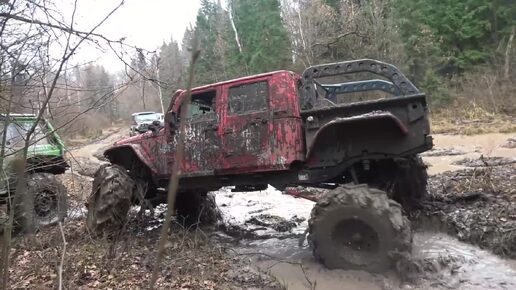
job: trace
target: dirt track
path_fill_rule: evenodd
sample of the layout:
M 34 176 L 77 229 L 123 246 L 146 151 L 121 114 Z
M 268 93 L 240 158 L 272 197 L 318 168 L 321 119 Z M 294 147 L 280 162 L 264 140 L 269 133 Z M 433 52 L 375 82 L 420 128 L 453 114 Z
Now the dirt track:
M 299 247 L 299 239 L 306 228 L 312 202 L 285 195 L 271 188 L 262 192 L 232 193 L 228 188 L 217 191 L 217 202 L 224 214 L 224 230 L 201 232 L 187 236 L 178 228 L 172 237 L 165 267 L 173 276 L 161 281 L 164 287 L 178 287 L 183 284 L 199 288 L 205 281 L 194 278 L 200 275 L 216 289 L 237 289 L 248 287 L 259 289 L 278 289 L 279 283 L 289 289 L 398 289 L 403 286 L 407 289 L 419 288 L 430 289 L 516 289 L 516 262 L 502 257 L 515 257 L 516 232 L 515 167 L 516 148 L 511 147 L 511 134 L 492 134 L 470 137 L 436 135 L 435 149 L 424 156 L 424 161 L 430 165 L 429 200 L 419 214 L 412 217 L 417 231 L 414 238 L 414 263 L 405 265 L 407 269 L 400 269 L 405 275 L 400 276 L 394 272 L 383 275 L 375 275 L 359 271 L 327 270 L 314 260 L 306 243 Z M 144 221 L 133 220 L 123 238 L 127 243 L 115 247 L 125 255 L 114 257 L 130 268 L 114 273 L 98 269 L 111 266 L 101 256 L 106 255 L 113 246 L 92 246 L 83 231 L 84 201 L 91 191 L 91 175 L 100 163 L 93 155 L 99 155 L 99 150 L 124 136 L 123 131 L 113 130 L 107 138 L 71 150 L 73 170 L 61 177 L 73 196 L 67 238 L 70 242 L 70 264 L 84 263 L 79 270 L 75 265 L 68 265 L 70 273 L 78 271 L 87 274 L 70 277 L 70 286 L 95 287 L 142 287 L 143 280 L 133 281 L 150 273 L 153 251 L 164 207 L 157 209 L 155 217 L 147 216 Z M 31 270 L 26 267 L 27 261 L 40 261 L 42 256 L 55 261 L 52 255 L 59 253 L 59 232 L 54 228 L 45 233 L 56 245 L 35 251 L 21 246 L 13 260 L 15 264 L 24 263 L 13 276 L 20 278 Z M 203 262 L 190 262 L 188 254 Z M 48 262 L 39 267 L 52 269 Z M 55 281 L 50 276 L 44 279 L 48 283 Z M 222 271 L 220 277 L 215 275 L 219 267 Z M 257 266 L 263 273 L 255 271 Z M 249 268 L 249 261 L 255 266 Z M 484 250 L 470 244 L 481 246 Z

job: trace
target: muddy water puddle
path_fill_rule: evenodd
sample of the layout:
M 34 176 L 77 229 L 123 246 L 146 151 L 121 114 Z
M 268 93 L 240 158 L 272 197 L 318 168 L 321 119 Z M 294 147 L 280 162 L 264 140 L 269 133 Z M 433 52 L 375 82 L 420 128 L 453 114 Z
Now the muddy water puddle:
M 414 239 L 414 256 L 437 261 L 445 261 L 446 265 L 443 268 L 447 271 L 440 271 L 438 279 L 438 283 L 447 288 L 468 289 L 516 289 L 516 261 L 503 259 L 476 247 L 459 241 L 445 234 L 436 232 L 416 232 Z
M 232 248 L 250 258 L 255 265 L 273 275 L 289 289 L 317 289 L 486 289 L 516 289 L 516 261 L 502 259 L 488 252 L 471 245 L 460 242 L 454 238 L 440 232 L 420 231 L 415 232 L 413 256 L 418 266 L 416 279 L 409 283 L 403 282 L 396 273 L 372 274 L 361 271 L 330 270 L 325 268 L 313 258 L 306 241 L 299 247 L 299 240 L 306 228 L 313 202 L 288 196 L 271 188 L 259 192 L 233 193 L 228 189 L 224 189 L 217 193 L 217 202 L 223 213 L 225 225 L 231 225 L 233 238 L 229 239 Z M 279 231 L 273 227 L 275 223 L 292 222 L 296 225 L 286 231 Z M 256 218 L 262 222 L 252 222 Z M 248 234 L 238 235 L 238 231 Z
M 431 175 L 440 173 L 451 170 L 460 170 L 466 167 L 460 164 L 460 161 L 466 159 L 477 159 L 481 156 L 488 157 L 500 157 L 508 159 L 512 159 L 516 158 L 516 148 L 509 146 L 511 140 L 515 139 L 515 134 L 510 134 L 495 133 L 469 136 L 455 135 L 433 135 L 434 141 L 434 149 L 423 154 L 423 159 L 429 166 L 428 171 Z

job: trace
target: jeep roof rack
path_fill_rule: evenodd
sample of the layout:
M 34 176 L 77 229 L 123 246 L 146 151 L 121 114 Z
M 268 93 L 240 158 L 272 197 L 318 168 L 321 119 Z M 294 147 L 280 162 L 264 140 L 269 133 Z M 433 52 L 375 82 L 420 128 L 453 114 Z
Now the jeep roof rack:
M 386 63 L 370 59 L 361 59 L 359 60 L 347 61 L 313 66 L 308 68 L 303 72 L 301 80 L 302 84 L 303 108 L 308 109 L 315 108 L 321 100 L 317 91 L 317 87 L 322 88 L 327 94 L 331 98 L 338 94 L 354 93 L 359 92 L 378 90 L 386 92 L 394 96 L 400 96 L 418 94 L 420 92 L 411 81 L 406 78 L 404 74 L 393 65 Z M 334 84 L 322 84 L 316 81 L 317 78 L 329 77 L 334 76 L 355 74 L 365 72 L 375 74 L 388 80 L 376 79 L 369 79 L 365 80 Z

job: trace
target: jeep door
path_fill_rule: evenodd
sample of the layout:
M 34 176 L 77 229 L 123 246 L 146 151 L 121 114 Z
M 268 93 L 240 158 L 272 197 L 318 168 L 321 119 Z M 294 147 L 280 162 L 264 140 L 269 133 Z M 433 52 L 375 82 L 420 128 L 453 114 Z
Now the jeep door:
M 221 125 L 223 126 L 222 135 L 224 146 L 224 173 L 237 173 L 243 171 L 261 171 L 270 169 L 270 163 L 271 147 L 269 135 L 272 129 L 270 120 L 271 120 L 269 109 L 269 83 L 267 77 L 257 78 L 236 83 L 230 83 L 224 86 L 224 95 L 226 99 L 223 112 L 225 116 Z
M 218 97 L 220 94 L 220 87 L 193 92 L 187 115 L 185 127 L 185 154 L 182 168 L 184 176 L 193 176 L 214 175 L 214 170 L 222 168 L 221 160 L 223 148 L 221 138 L 219 132 L 219 105 Z

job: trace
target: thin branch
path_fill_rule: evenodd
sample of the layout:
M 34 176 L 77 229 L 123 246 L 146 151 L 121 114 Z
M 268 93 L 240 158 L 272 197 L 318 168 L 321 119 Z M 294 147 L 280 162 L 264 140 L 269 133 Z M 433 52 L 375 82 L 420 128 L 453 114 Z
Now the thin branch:
M 319 42 L 311 44 L 311 48 L 313 48 L 316 46 L 324 46 L 329 48 L 332 45 L 336 44 L 342 38 L 352 35 L 360 36 L 361 37 L 365 37 L 361 35 L 356 31 L 350 31 L 352 32 L 347 32 L 339 35 L 337 36 L 331 41 L 324 43 L 319 43 Z
M 61 235 L 63 242 L 63 247 L 62 251 L 61 258 L 58 271 L 58 289 L 61 290 L 62 290 L 62 278 L 64 263 L 66 252 L 66 246 L 67 244 L 63 228 L 62 224 L 59 220 L 59 223 L 58 223 L 61 234 Z

